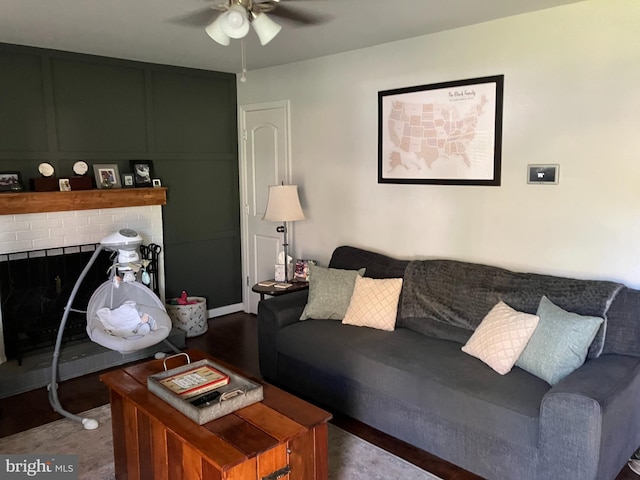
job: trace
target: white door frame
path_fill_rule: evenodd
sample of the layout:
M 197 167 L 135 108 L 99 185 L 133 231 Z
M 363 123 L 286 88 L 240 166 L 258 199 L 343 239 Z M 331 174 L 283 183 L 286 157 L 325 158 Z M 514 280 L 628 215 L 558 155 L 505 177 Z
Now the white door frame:
M 284 181 L 290 185 L 292 176 L 291 148 L 290 100 L 285 100 L 253 104 L 242 105 L 238 107 L 239 160 L 241 228 L 241 253 L 243 280 L 242 278 L 243 308 L 245 312 L 249 312 L 249 295 L 259 295 L 251 291 L 252 284 L 250 284 L 249 245 L 250 233 L 248 229 L 249 202 L 248 193 L 247 143 L 247 135 L 245 127 L 245 116 L 246 112 L 280 108 L 284 108 L 286 119 L 286 140 L 285 151 L 287 157 L 285 163 Z

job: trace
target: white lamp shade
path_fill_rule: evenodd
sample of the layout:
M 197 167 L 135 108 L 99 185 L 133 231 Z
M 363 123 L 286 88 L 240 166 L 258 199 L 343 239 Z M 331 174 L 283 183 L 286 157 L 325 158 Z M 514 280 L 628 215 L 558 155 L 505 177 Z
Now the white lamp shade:
M 274 185 L 269 187 L 269 193 L 267 205 L 263 220 L 281 222 L 296 221 L 305 219 L 300 203 L 298 193 L 298 187 L 295 185 Z
M 206 33 L 215 41 L 220 44 L 227 47 L 230 43 L 230 37 L 224 33 L 222 27 L 223 19 L 223 15 L 220 15 L 210 24 L 205 28 Z
M 262 46 L 268 44 L 280 31 L 282 27 L 272 20 L 264 13 L 260 13 L 255 16 L 252 22 L 252 25 L 259 39 Z
M 249 20 L 245 8 L 239 5 L 234 5 L 221 15 L 222 19 L 222 31 L 229 37 L 236 39 L 242 38 L 246 36 L 249 30 Z

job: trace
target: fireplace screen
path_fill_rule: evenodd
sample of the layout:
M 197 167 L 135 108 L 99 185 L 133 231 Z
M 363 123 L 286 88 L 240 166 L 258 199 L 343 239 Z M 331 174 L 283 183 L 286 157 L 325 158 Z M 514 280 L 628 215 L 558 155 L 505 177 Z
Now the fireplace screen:
M 82 246 L 68 247 L 0 255 L 0 293 L 5 350 L 8 359 L 16 359 L 20 363 L 25 354 L 31 351 L 54 345 L 62 315 L 76 281 L 96 249 L 96 244 Z M 105 250 L 101 253 L 83 281 L 75 298 L 73 308 L 82 312 L 71 311 L 67 323 L 64 340 L 69 341 L 86 338 L 86 320 L 85 313 L 88 302 L 95 289 L 109 277 L 107 271 L 112 264 L 111 253 Z

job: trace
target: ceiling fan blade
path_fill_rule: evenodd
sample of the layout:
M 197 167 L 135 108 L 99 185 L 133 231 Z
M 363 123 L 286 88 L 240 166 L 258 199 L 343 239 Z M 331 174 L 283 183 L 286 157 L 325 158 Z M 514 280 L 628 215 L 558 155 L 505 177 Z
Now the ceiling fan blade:
M 182 16 L 174 17 L 168 20 L 169 22 L 189 27 L 205 27 L 211 23 L 221 12 L 214 7 L 208 7 Z
M 268 11 L 268 15 L 296 24 L 307 25 L 317 25 L 328 22 L 334 18 L 327 15 L 322 15 L 310 13 L 305 13 L 290 6 L 281 3 L 274 8 Z

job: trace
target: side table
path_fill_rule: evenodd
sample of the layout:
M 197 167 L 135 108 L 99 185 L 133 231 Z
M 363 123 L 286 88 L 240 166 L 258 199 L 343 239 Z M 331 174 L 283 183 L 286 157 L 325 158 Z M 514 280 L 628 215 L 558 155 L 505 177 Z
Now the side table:
M 302 290 L 307 290 L 309 287 L 309 283 L 302 281 L 280 282 L 275 282 L 274 279 L 258 283 L 252 286 L 252 291 L 260 294 L 260 301 L 264 300 L 265 295 L 276 296 L 287 294 Z M 288 283 L 292 286 L 285 288 L 277 288 L 274 284 L 280 284 L 283 283 Z M 270 283 L 273 282 L 274 285 L 260 285 L 262 283 Z

